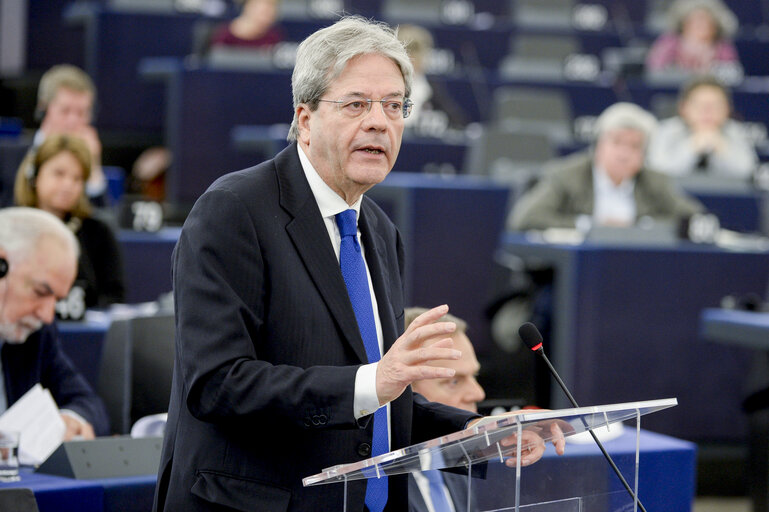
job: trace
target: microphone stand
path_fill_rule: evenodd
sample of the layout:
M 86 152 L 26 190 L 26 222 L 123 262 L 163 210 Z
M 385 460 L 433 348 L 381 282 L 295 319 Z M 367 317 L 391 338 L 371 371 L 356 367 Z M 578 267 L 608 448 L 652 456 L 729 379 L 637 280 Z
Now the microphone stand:
M 587 425 L 583 417 L 582 421 L 586 428 L 590 433 L 593 439 L 627 491 L 635 501 L 643 512 L 647 512 L 645 508 L 616 465 L 611 457 L 605 449 L 603 445 L 594 432 Z M 574 398 L 545 354 L 540 342 L 539 347 L 534 349 L 544 360 L 559 385 L 564 392 L 571 403 L 575 408 L 579 408 L 579 406 Z

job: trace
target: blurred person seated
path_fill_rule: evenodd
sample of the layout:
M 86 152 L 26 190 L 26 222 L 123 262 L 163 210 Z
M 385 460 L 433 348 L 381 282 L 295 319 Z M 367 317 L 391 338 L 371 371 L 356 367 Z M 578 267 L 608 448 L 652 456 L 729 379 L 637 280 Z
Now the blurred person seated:
M 96 128 L 91 124 L 96 97 L 96 88 L 90 77 L 82 70 L 75 66 L 65 64 L 52 67 L 41 78 L 38 90 L 38 99 L 36 115 L 42 121 L 33 141 L 33 148 L 41 145 L 48 136 L 65 134 L 79 137 L 86 142 L 92 159 L 90 175 L 86 184 L 86 193 L 96 205 L 101 205 L 105 202 L 107 182 L 101 164 L 102 147 Z
M 460 350 L 462 354 L 459 360 L 444 360 L 427 363 L 453 369 L 457 372 L 452 378 L 423 380 L 412 384 L 412 390 L 431 401 L 478 413 L 477 403 L 485 399 L 485 392 L 476 379 L 480 369 L 480 364 L 477 359 L 471 342 L 466 334 L 467 326 L 466 322 L 450 314 L 446 314 L 437 321 L 456 323 L 456 329 L 452 335 L 453 348 Z M 409 511 L 414 512 L 441 511 L 447 508 L 439 506 L 442 499 L 453 505 L 453 511 L 462 512 L 467 511 L 467 476 L 436 470 L 412 472 L 409 477 Z M 405 327 L 428 309 L 412 307 L 405 310 Z M 478 510 L 473 500 L 470 510 Z
M 648 52 L 646 60 L 646 70 L 652 72 L 674 71 L 683 72 L 708 72 L 720 67 L 730 67 L 739 69 L 741 75 L 741 67 L 736 49 L 731 40 L 737 29 L 738 23 L 736 16 L 719 0 L 675 0 L 670 6 L 668 13 L 669 31 L 658 37 Z
M 461 109 L 440 84 L 429 79 L 426 74 L 434 44 L 433 37 L 427 29 L 416 25 L 404 24 L 398 27 L 397 37 L 405 46 L 414 68 L 413 83 L 410 98 L 413 102 L 412 112 L 405 120 L 405 127 L 421 134 L 439 136 L 449 128 L 461 128 L 468 123 Z
M 37 383 L 50 390 L 66 427 L 64 441 L 78 436 L 86 440 L 109 433 L 107 414 L 102 402 L 62 350 L 54 320 L 55 302 L 67 295 L 76 275 L 78 252 L 78 240 L 55 216 L 38 209 L 13 207 L 0 210 L 0 340 L 0 413 L 5 411 Z
M 27 155 L 17 173 L 15 184 L 15 201 L 17 205 L 37 208 L 47 211 L 63 221 L 70 230 L 76 235 L 81 247 L 76 285 L 73 289 L 78 288 L 86 307 L 105 307 L 113 303 L 124 301 L 125 292 L 121 253 L 115 236 L 109 226 L 92 215 L 92 208 L 85 194 L 85 186 L 91 171 L 92 159 L 85 141 L 77 137 L 66 135 L 51 135 L 40 146 Z
M 673 176 L 687 176 L 697 173 L 748 180 L 758 165 L 757 153 L 746 132 L 738 122 L 730 119 L 731 101 L 729 92 L 724 85 L 712 76 L 700 76 L 691 80 L 681 88 L 678 103 L 678 116 L 662 121 L 651 138 L 649 145 L 648 162 L 650 167 Z
M 209 43 L 210 48 L 221 46 L 252 48 L 265 48 L 273 46 L 284 39 L 283 31 L 276 23 L 280 0 L 242 0 L 241 14 L 228 23 L 221 25 L 213 31 Z
M 596 140 L 594 146 L 586 151 L 546 164 L 543 178 L 516 203 L 507 221 L 509 230 L 523 230 L 555 228 L 576 228 L 587 232 L 593 225 L 618 226 L 632 226 L 642 219 L 648 218 L 658 221 L 678 221 L 705 210 L 699 202 L 677 190 L 669 177 L 643 167 L 648 138 L 656 127 L 656 120 L 651 114 L 636 105 L 628 103 L 618 103 L 606 109 L 596 121 Z

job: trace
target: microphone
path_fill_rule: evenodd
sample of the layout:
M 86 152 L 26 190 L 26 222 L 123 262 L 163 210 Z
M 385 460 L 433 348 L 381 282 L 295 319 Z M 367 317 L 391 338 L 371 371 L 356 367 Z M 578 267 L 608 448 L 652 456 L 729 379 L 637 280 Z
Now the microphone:
M 543 358 L 551 373 L 571 403 L 575 408 L 579 408 L 579 406 L 571 393 L 545 354 L 543 348 L 543 337 L 535 325 L 529 322 L 527 322 L 520 326 L 518 333 L 524 344 Z M 590 433 L 595 442 L 629 494 L 638 505 L 643 512 L 647 511 L 616 465 L 592 429 L 589 428 L 583 417 L 582 421 L 585 427 Z

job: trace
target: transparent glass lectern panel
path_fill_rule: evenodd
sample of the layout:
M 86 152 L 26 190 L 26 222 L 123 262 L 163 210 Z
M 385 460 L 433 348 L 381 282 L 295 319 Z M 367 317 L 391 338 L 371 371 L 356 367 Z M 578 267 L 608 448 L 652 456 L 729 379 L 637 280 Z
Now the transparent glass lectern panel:
M 617 477 L 608 478 L 606 473 L 612 471 L 605 460 L 598 461 L 595 468 L 585 467 L 585 461 L 575 462 L 566 457 L 553 457 L 557 467 L 540 462 L 523 468 L 520 462 L 527 453 L 544 443 L 548 445 L 561 434 L 567 437 L 603 427 L 609 429 L 615 424 L 628 420 L 636 420 L 636 444 L 634 452 L 617 463 L 630 486 L 637 489 L 638 441 L 640 437 L 640 417 L 677 405 L 676 398 L 548 411 L 527 411 L 513 415 L 489 416 L 470 428 L 358 462 L 334 466 L 302 480 L 305 486 L 335 483 L 345 483 L 349 481 L 435 469 L 464 468 L 467 472 L 468 494 L 495 492 L 482 489 L 490 479 L 469 478 L 474 466 L 488 462 L 487 472 L 505 469 L 505 496 L 493 507 L 486 506 L 483 510 L 526 510 L 530 512 L 543 512 L 556 509 L 539 507 L 552 507 L 555 502 L 561 503 L 557 510 L 571 510 L 569 506 L 578 506 L 581 512 L 625 510 L 634 510 L 634 502 Z M 553 490 L 565 482 L 573 487 L 561 495 Z M 505 467 L 503 461 L 515 460 L 514 468 Z

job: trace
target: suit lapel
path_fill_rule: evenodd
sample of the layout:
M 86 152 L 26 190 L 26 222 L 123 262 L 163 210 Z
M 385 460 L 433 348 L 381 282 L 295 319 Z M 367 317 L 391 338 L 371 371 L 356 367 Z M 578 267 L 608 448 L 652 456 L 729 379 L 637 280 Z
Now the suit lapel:
M 398 333 L 392 308 L 392 301 L 390 284 L 392 281 L 390 273 L 391 269 L 386 264 L 386 246 L 385 241 L 377 229 L 378 220 L 367 201 L 365 196 L 361 206 L 360 225 L 362 241 L 366 250 L 366 259 L 373 285 L 378 307 L 378 312 L 382 328 L 383 342 L 383 352 L 387 351 L 392 345 L 397 337 Z
M 275 159 L 280 195 L 280 204 L 293 218 L 286 226 L 286 230 L 318 290 L 347 341 L 361 362 L 367 362 L 365 350 L 343 278 L 322 218 L 301 167 L 295 142 L 279 154 Z

